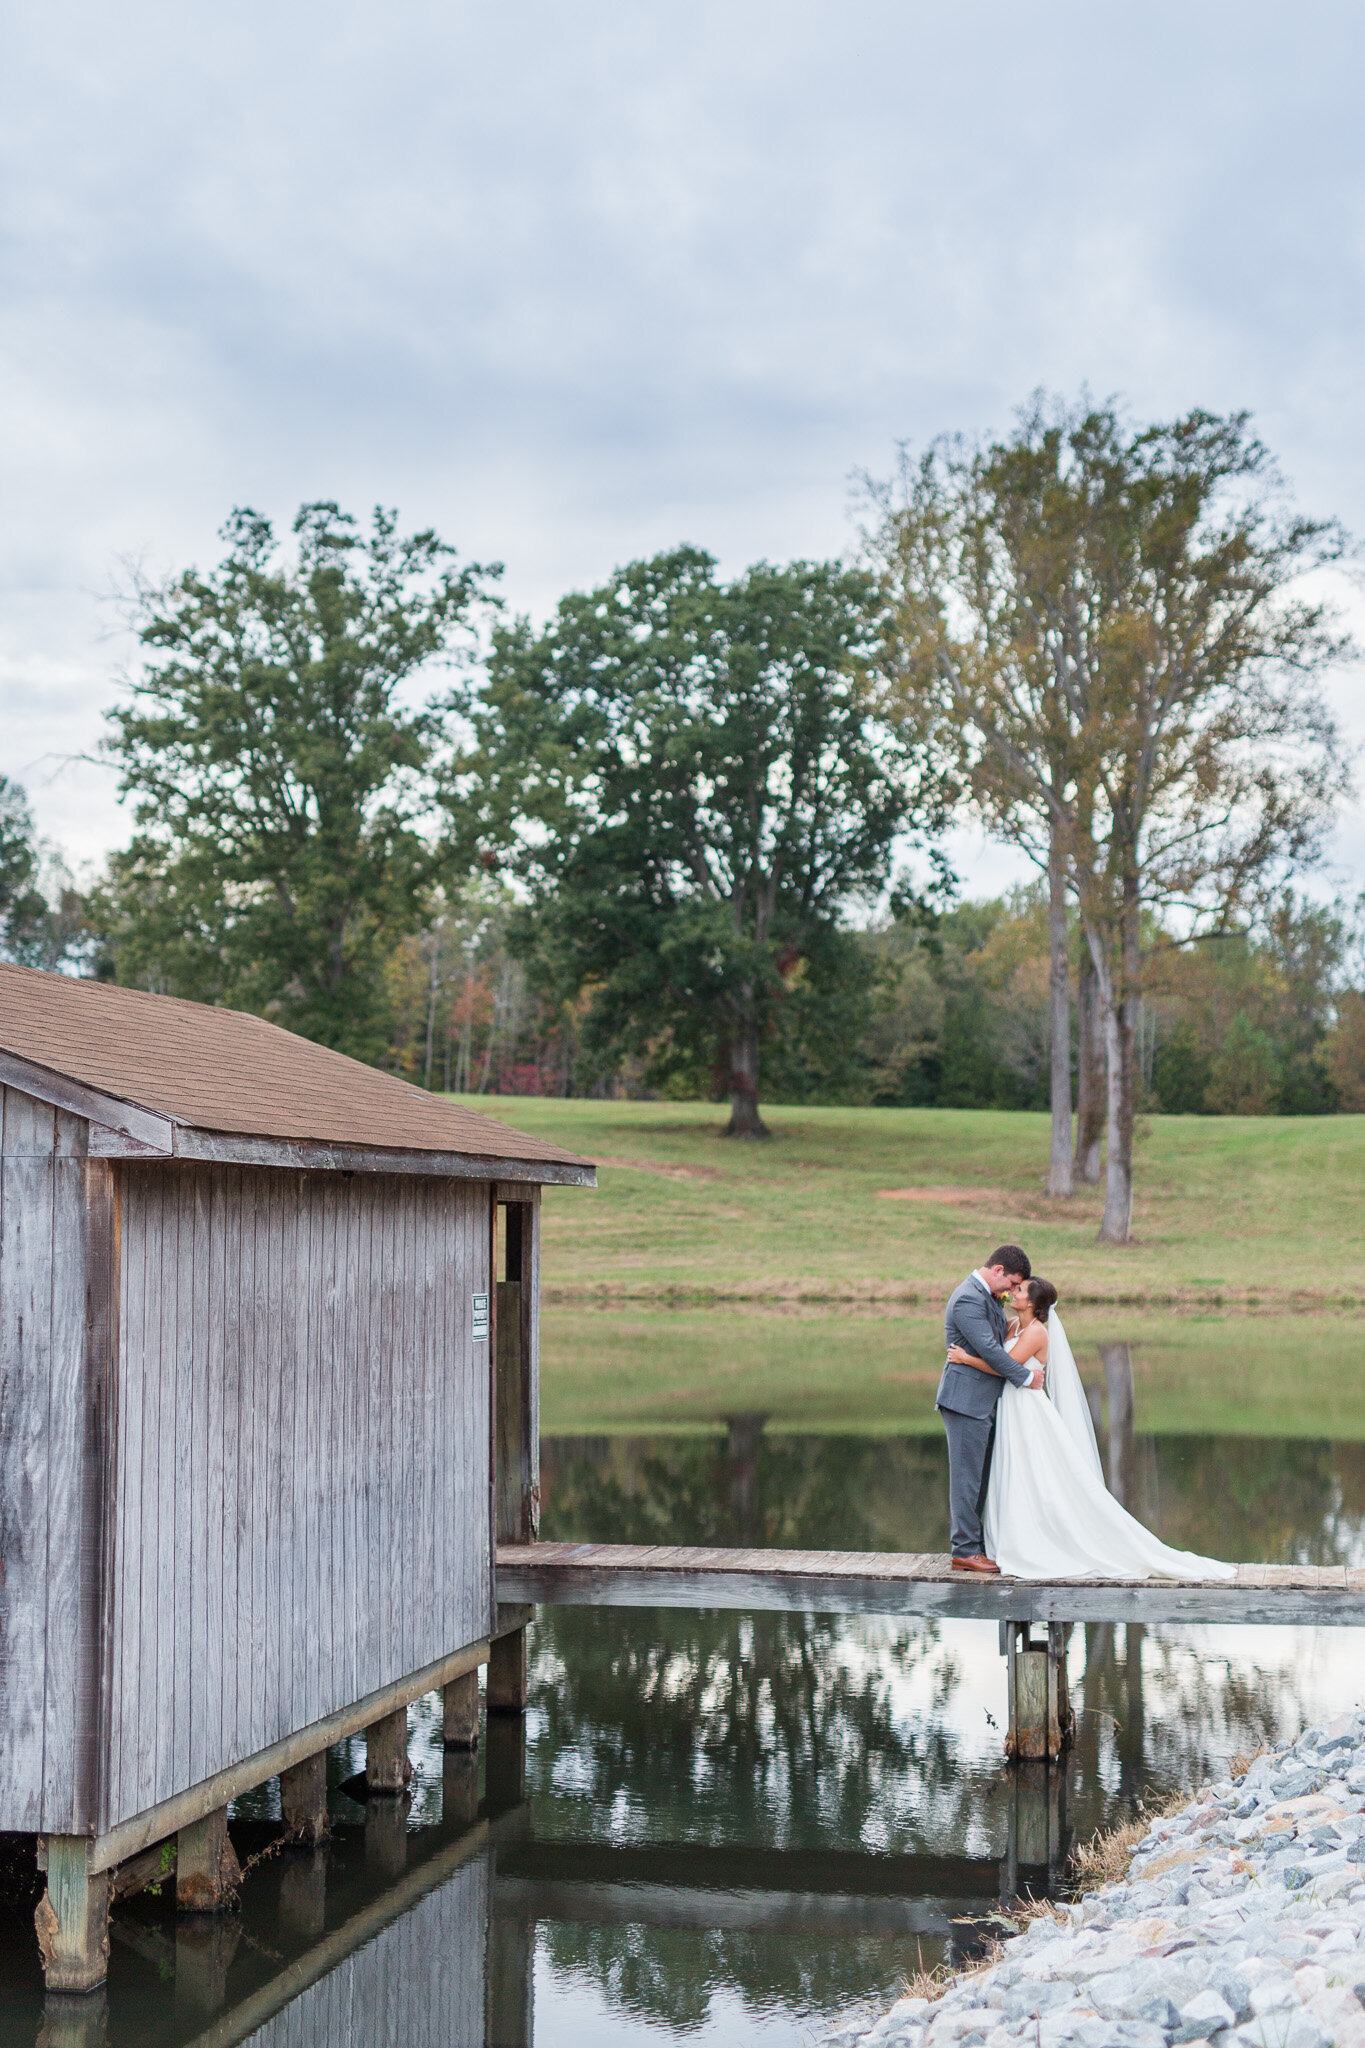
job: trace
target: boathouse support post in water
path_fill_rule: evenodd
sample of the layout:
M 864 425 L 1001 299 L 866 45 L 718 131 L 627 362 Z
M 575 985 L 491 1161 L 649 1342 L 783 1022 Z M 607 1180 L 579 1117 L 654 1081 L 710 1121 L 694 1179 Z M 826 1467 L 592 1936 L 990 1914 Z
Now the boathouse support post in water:
M 1069 1628 L 1066 1624 L 1005 1621 L 1001 1626 L 1001 1649 L 1007 1665 L 1008 1725 L 1006 1739 L 1006 1755 L 1015 1761 L 1056 1759 L 1072 1739 L 1072 1719 L 1066 1663 Z
M 535 1543 L 539 1528 L 539 1417 L 538 1408 L 539 1188 L 522 1184 L 499 1187 L 498 1198 L 502 1218 L 503 1272 L 495 1287 L 495 1488 L 494 1517 L 498 1544 Z M 526 1628 L 530 1613 L 505 1608 L 491 1648 L 487 1682 L 487 1706 L 490 1713 L 521 1714 L 529 1701 Z M 497 1271 L 497 1230 L 495 1222 L 494 1260 Z
M 541 1183 L 593 1184 L 591 1163 L 244 1014 L 0 964 L 0 1830 L 35 1835 L 47 1885 L 35 1919 L 49 1990 L 90 1991 L 105 1979 L 110 1901 L 170 1874 L 185 1918 L 221 1910 L 239 1879 L 226 1824 L 231 1801 L 274 1777 L 301 1855 L 325 1833 L 325 1751 L 364 1732 L 376 1808 L 395 1810 L 407 1775 L 407 1708 L 441 1689 L 468 1741 L 470 1686 L 500 1630 L 493 1565 L 500 1516 L 524 1540 L 536 1523 L 537 1198 Z M 492 1263 L 498 1213 L 510 1217 L 506 1280 Z M 505 1351 L 495 1347 L 500 1289 Z

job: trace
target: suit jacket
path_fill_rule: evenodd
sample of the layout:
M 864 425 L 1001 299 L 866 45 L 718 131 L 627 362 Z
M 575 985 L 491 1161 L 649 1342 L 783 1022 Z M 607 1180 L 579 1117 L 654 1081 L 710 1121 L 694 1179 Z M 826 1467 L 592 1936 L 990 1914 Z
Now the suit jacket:
M 993 1416 L 1006 1379 L 1017 1385 L 1027 1385 L 1033 1368 L 1014 1359 L 1005 1348 L 1006 1315 L 998 1302 L 972 1274 L 957 1287 L 948 1302 L 945 1314 L 946 1347 L 958 1344 L 995 1367 L 1004 1378 L 997 1378 L 972 1367 L 945 1362 L 936 1397 L 936 1407 L 983 1419 Z

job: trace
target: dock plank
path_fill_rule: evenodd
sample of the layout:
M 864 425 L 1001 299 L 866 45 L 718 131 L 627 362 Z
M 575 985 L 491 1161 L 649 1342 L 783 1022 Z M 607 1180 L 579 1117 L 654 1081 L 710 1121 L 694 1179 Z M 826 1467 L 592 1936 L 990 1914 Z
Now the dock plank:
M 521 1603 L 923 1615 L 1000 1620 L 1365 1625 L 1365 1572 L 1340 1567 L 1243 1565 L 1234 1581 L 1096 1580 L 1029 1581 L 954 1573 L 948 1555 L 791 1551 L 767 1549 L 545 1542 L 497 1546 L 497 1591 L 500 1604 Z

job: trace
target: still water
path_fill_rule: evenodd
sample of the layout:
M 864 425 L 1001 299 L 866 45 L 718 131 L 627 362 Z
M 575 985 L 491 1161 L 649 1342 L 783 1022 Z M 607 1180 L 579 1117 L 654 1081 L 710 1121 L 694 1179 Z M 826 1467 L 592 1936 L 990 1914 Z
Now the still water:
M 1079 1736 L 1062 1769 L 1028 1778 L 1002 1768 L 1003 1668 L 993 1625 L 568 1609 L 544 1612 L 534 1628 L 531 1706 L 525 1724 L 495 1723 L 476 1760 L 443 1757 L 435 1700 L 414 1708 L 412 1801 L 358 1806 L 343 1788 L 363 1763 L 363 1744 L 341 1745 L 330 1757 L 335 1842 L 315 1857 L 269 1855 L 277 1818 L 273 1787 L 233 1809 L 239 1855 L 259 1854 L 237 1915 L 212 1930 L 178 1928 L 168 1898 L 138 1897 L 116 1907 L 108 1993 L 43 2011 L 22 1845 L 9 1844 L 8 1905 L 0 1932 L 0 2042 L 56 2048 L 253 2044 L 253 2048 L 419 2048 L 614 2048 L 614 2044 L 795 2048 L 850 2002 L 892 1994 L 903 1972 L 970 1948 L 1004 1898 L 1061 1883 L 1066 1848 L 1158 1792 L 1203 1781 L 1226 1762 L 1360 1697 L 1359 1644 L 1352 1631 L 1089 1628 L 1072 1632 L 1071 1679 Z M 741 1413 L 701 1435 L 548 1439 L 543 1446 L 544 1535 L 559 1538 L 942 1550 L 946 1467 L 941 1439 L 778 1435 Z M 1119 1383 L 1097 1405 L 1112 1484 L 1168 1541 L 1230 1558 L 1365 1562 L 1365 1446 L 1286 1438 L 1141 1436 Z

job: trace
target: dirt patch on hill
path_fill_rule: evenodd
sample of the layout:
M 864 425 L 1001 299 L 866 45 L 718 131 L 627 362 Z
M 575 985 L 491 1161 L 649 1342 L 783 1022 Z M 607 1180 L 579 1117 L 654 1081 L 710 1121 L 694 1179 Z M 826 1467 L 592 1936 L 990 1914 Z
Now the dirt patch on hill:
M 676 1181 L 717 1181 L 726 1177 L 720 1169 L 707 1166 L 606 1156 L 597 1154 L 594 1162 L 600 1166 L 645 1172 Z
M 923 1186 L 918 1187 L 878 1190 L 878 1197 L 882 1199 L 956 1206 L 986 1203 L 998 1206 L 1018 1206 L 1018 1198 L 1009 1196 L 1000 1190 L 991 1188 L 952 1186 Z

